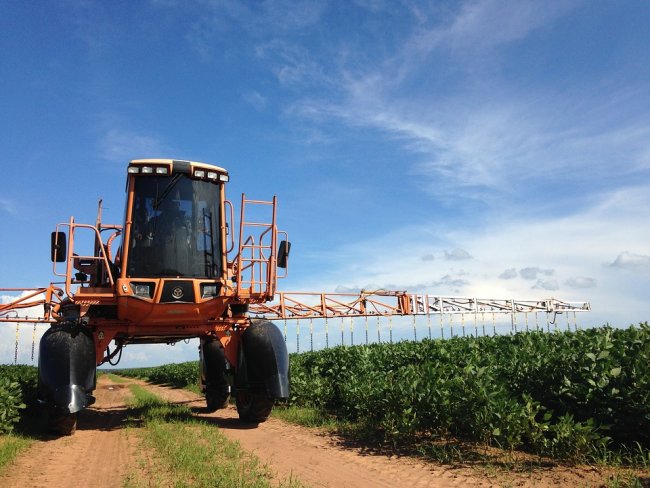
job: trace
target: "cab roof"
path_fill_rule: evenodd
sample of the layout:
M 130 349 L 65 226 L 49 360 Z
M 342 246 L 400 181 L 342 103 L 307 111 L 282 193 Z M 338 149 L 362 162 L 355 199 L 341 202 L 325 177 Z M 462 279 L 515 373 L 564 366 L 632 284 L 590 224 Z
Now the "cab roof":
M 141 165 L 152 164 L 169 165 L 173 167 L 176 166 L 181 166 L 185 167 L 189 166 L 193 168 L 203 168 L 217 171 L 221 173 L 229 173 L 225 168 L 211 164 L 186 160 L 168 159 L 138 159 L 130 161 L 130 165 Z

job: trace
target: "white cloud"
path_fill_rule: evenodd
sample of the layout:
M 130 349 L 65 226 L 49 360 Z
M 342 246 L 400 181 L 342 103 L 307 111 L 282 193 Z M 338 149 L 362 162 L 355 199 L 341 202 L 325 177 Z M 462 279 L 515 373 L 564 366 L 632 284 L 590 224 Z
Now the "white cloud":
M 587 288 L 594 288 L 597 284 L 597 280 L 593 278 L 587 277 L 572 277 L 565 281 L 565 285 L 566 285 L 572 288 L 576 288 L 580 289 Z
M 523 279 L 530 280 L 535 280 L 540 275 L 549 276 L 553 275 L 554 271 L 553 269 L 543 269 L 535 267 L 527 267 L 519 270 L 519 274 Z
M 648 271 L 650 268 L 650 256 L 631 253 L 626 251 L 618 255 L 617 258 L 608 266 L 615 268 L 619 268 L 638 271 Z
M 517 272 L 515 268 L 511 268 L 504 270 L 498 277 L 505 280 L 513 279 L 517 277 Z
M 546 280 L 538 279 L 536 283 L 532 288 L 533 289 L 537 289 L 553 291 L 558 290 L 559 288 L 558 282 L 555 280 Z
M 638 225 L 645 219 L 650 203 L 650 188 L 641 186 L 603 195 L 590 208 L 578 209 L 571 215 L 531 219 L 502 213 L 499 217 L 499 231 L 495 232 L 489 220 L 483 228 L 464 229 L 441 226 L 432 230 L 430 224 L 400 228 L 382 236 L 375 236 L 370 240 L 349 244 L 333 252 L 341 259 L 331 261 L 329 271 L 305 283 L 294 283 L 291 288 L 310 290 L 330 290 L 354 276 L 356 283 L 377 283 L 381 289 L 395 283 L 402 289 L 439 294 L 456 294 L 481 298 L 516 298 L 521 299 L 546 298 L 549 291 L 557 298 L 569 301 L 590 301 L 593 311 L 583 317 L 583 324 L 600 325 L 606 322 L 623 326 L 650 318 L 650 273 L 620 273 L 616 267 L 602 265 L 620 252 L 621 243 L 637 249 L 647 248 L 650 237 L 650 226 Z M 421 256 L 457 246 L 470 252 L 474 259 L 462 261 L 463 271 L 456 269 L 457 261 L 423 261 Z M 535 281 L 516 279 L 515 271 L 527 269 Z M 635 255 L 634 262 L 646 263 L 644 255 Z M 620 263 L 627 263 L 630 259 L 625 253 Z M 530 262 L 540 263 L 538 267 L 529 267 Z M 437 237 L 434 246 L 430 236 Z M 512 279 L 499 279 L 504 274 Z M 511 266 L 504 271 L 504 262 Z
M 465 250 L 460 248 L 456 248 L 449 252 L 450 251 L 444 250 L 444 256 L 445 260 L 451 261 L 455 261 L 472 259 L 472 256 Z

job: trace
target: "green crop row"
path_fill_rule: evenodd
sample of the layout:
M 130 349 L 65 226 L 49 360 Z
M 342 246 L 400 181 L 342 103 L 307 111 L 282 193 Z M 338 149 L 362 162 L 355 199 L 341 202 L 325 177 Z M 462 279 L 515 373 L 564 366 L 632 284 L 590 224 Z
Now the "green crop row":
M 20 419 L 20 411 L 35 400 L 38 377 L 38 372 L 37 368 L 31 366 L 17 365 L 0 365 L 0 433 L 8 433 L 12 431 L 15 423 Z
M 566 459 L 585 459 L 595 452 L 635 452 L 650 461 L 650 327 L 645 323 L 625 329 L 605 327 L 573 332 L 552 333 L 532 332 L 501 336 L 469 337 L 336 348 L 291 355 L 291 405 L 316 409 L 323 415 L 355 424 L 384 443 L 402 445 L 455 438 Z M 198 361 L 156 367 L 117 371 L 121 374 L 181 387 L 197 384 Z
M 199 380 L 199 368 L 198 361 L 191 361 L 189 362 L 169 364 L 155 367 L 124 369 L 114 370 L 115 373 L 125 376 L 143 379 L 156 383 L 162 384 L 166 384 L 182 388 L 188 386 L 197 384 Z
M 311 406 L 340 419 L 358 423 L 380 436 L 382 441 L 397 444 L 453 437 L 564 458 L 583 459 L 590 453 L 609 449 L 646 450 L 650 447 L 650 328 L 647 323 L 623 330 L 606 327 L 581 331 L 549 334 L 537 332 L 474 338 L 461 338 L 337 348 L 295 355 L 291 359 L 291 403 L 298 406 Z

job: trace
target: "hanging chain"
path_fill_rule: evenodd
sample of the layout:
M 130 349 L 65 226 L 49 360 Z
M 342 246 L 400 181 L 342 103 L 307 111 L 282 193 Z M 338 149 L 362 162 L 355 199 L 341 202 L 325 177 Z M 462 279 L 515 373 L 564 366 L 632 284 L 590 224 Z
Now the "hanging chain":
M 36 323 L 34 323 L 32 339 L 31 356 L 31 360 L 33 364 L 34 361 L 35 346 L 36 328 Z
M 17 364 L 18 355 L 19 335 L 19 323 L 16 323 L 16 330 L 15 349 L 14 364 Z
M 414 336 L 414 340 L 417 341 L 417 337 L 416 322 L 416 318 L 415 314 L 413 315 L 412 316 L 413 328 Z
M 526 332 L 529 332 L 528 315 L 527 311 L 525 314 L 525 326 Z
M 296 330 L 296 338 L 297 336 L 296 347 L 297 353 L 301 352 L 300 351 L 300 320 L 297 320 L 296 323 L 297 323 Z
M 381 343 L 381 338 L 380 321 L 380 317 L 378 314 L 377 319 L 377 332 L 378 342 Z
M 368 344 L 369 339 L 368 337 L 368 333 L 369 329 L 368 324 L 368 317 L 366 314 L 365 319 L 365 342 L 367 346 Z
M 329 348 L 329 332 L 328 319 L 326 316 L 325 321 L 325 334 L 326 348 Z

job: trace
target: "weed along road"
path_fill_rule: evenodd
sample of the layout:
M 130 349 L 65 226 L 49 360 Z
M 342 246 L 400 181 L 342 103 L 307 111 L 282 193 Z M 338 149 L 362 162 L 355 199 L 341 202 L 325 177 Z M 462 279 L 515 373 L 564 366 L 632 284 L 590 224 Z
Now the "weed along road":
M 465 486 L 494 487 L 507 485 L 544 487 L 549 486 L 604 486 L 602 474 L 590 469 L 556 467 L 535 473 L 496 473 L 469 467 L 450 467 L 406 457 L 385 455 L 347 445 L 335 436 L 320 430 L 298 426 L 273 418 L 257 426 L 240 422 L 234 407 L 207 414 L 205 408 L 205 399 L 187 390 L 149 384 L 139 380 L 125 379 L 111 375 L 100 375 L 98 379 L 97 402 L 79 416 L 77 431 L 73 436 L 40 436 L 0 474 L 0 487 L 101 487 L 198 486 L 356 487 L 444 487 Z

